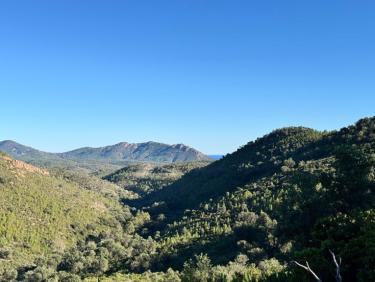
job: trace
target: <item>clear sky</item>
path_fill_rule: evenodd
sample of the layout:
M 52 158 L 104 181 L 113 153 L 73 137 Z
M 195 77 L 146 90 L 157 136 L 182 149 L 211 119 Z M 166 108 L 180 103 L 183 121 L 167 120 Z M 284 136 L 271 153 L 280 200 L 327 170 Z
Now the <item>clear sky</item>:
M 335 129 L 352 123 L 362 117 L 375 115 L 375 1 L 315 0 L 275 1 L 229 0 L 117 0 L 44 0 L 1 0 L 0 8 L 0 140 L 11 139 L 43 150 L 57 152 L 84 146 L 98 146 L 112 144 L 122 141 L 139 142 L 152 140 L 168 143 L 186 143 L 206 153 L 226 153 L 276 128 L 293 125 L 302 125 L 319 129 Z

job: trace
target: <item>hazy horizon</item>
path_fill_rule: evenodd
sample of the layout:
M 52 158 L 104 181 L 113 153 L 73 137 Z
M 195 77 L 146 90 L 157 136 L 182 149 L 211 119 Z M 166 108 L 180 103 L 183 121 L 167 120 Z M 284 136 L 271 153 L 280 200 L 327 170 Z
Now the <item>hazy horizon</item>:
M 237 146 L 233 151 L 223 152 L 210 152 L 208 153 L 202 150 L 197 147 L 192 146 L 192 145 L 181 142 L 177 143 L 170 143 L 156 140 L 138 141 L 131 142 L 126 140 L 116 141 L 106 144 L 102 144 L 92 145 L 88 144 L 70 148 L 62 150 L 57 150 L 53 151 L 46 149 L 40 148 L 36 146 L 22 142 L 23 141 L 12 139 L 0 139 L 0 142 L 5 141 L 12 141 L 20 144 L 26 146 L 31 147 L 38 150 L 50 153 L 62 153 L 70 151 L 77 149 L 88 147 L 92 148 L 96 148 L 114 145 L 124 142 L 133 144 L 140 143 L 144 143 L 153 142 L 171 145 L 183 144 L 187 146 L 191 147 L 207 155 L 224 155 L 232 153 L 242 146 L 247 144 L 249 142 L 254 141 L 258 138 L 260 138 L 267 134 L 272 132 L 274 130 L 290 126 L 280 126 L 282 127 L 275 128 L 259 136 L 257 136 L 252 139 L 250 139 L 244 143 Z M 356 122 L 360 119 L 369 117 L 371 116 L 363 116 L 353 121 L 336 128 L 327 129 L 326 127 L 321 129 L 309 127 L 310 128 L 321 131 L 331 131 L 338 130 L 344 127 L 350 126 Z M 300 126 L 305 127 L 304 125 L 290 125 L 293 126 Z

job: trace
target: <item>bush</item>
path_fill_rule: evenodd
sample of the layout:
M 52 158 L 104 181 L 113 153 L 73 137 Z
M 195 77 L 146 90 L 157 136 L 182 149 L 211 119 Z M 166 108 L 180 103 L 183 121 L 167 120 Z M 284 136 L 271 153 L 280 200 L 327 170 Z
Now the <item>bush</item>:
M 11 251 L 8 249 L 4 248 L 0 248 L 0 259 L 10 259 L 11 257 Z

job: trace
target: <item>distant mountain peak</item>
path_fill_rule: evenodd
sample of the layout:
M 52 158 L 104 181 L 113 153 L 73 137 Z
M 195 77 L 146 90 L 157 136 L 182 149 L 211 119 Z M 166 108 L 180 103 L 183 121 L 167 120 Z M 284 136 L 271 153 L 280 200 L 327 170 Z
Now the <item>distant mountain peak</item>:
M 67 152 L 54 154 L 37 150 L 23 145 L 11 140 L 5 140 L 0 143 L 0 150 L 17 159 L 38 164 L 39 163 L 50 165 L 57 162 L 61 163 L 65 161 L 83 162 L 86 161 L 95 161 L 115 164 L 116 163 L 132 161 L 169 163 L 178 162 L 207 161 L 213 160 L 211 158 L 196 150 L 183 144 L 178 144 L 170 145 L 153 141 L 141 143 L 136 143 L 120 142 L 116 144 L 102 147 L 83 147 Z
M 18 143 L 12 140 L 4 140 L 0 142 L 0 143 L 7 144 L 18 144 Z
M 20 144 L 12 140 L 3 140 L 5 141 L 1 141 L 0 144 L 0 145 L 5 146 L 5 145 L 10 146 L 8 145 L 15 146 L 22 146 L 27 147 L 25 146 Z
M 142 143 L 135 143 L 121 142 L 114 145 L 88 149 L 82 148 L 72 151 L 60 154 L 61 157 L 71 159 L 84 159 L 95 160 L 95 159 L 103 161 L 109 160 L 114 161 L 124 161 L 163 162 L 167 163 L 193 161 L 207 161 L 212 159 L 196 150 L 183 144 L 170 145 L 153 141 L 149 141 Z
M 131 143 L 125 142 L 120 142 L 116 144 L 114 145 L 116 146 L 127 146 Z

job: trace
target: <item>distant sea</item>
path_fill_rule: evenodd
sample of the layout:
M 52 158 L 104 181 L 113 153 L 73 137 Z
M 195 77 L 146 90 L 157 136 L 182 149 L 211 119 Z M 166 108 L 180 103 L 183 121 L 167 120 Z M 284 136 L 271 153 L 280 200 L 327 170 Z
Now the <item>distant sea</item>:
M 224 156 L 222 155 L 208 155 L 209 157 L 215 160 L 218 160 L 222 158 Z

